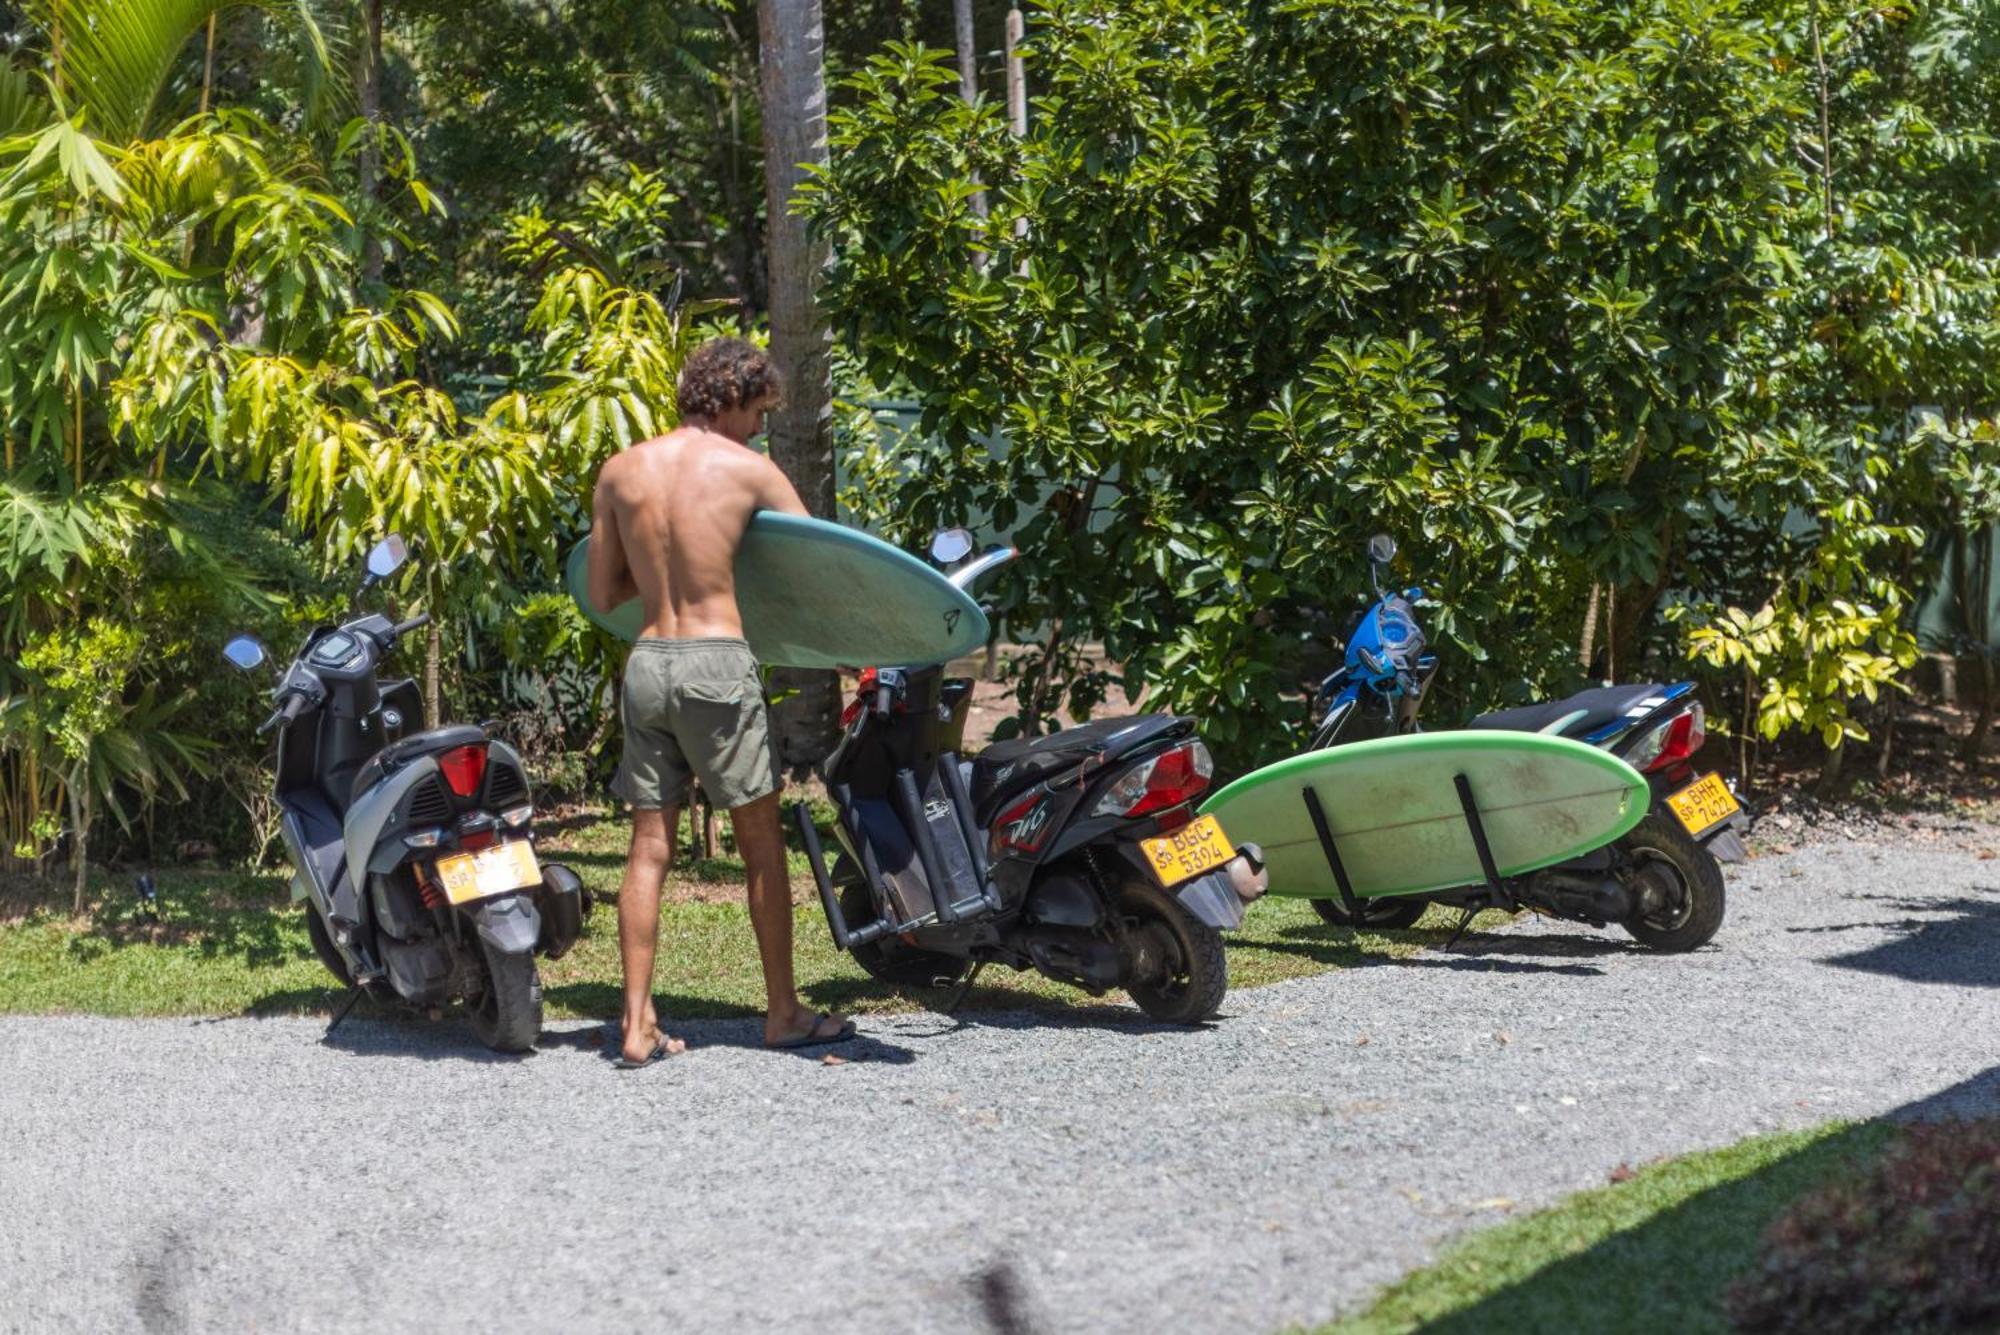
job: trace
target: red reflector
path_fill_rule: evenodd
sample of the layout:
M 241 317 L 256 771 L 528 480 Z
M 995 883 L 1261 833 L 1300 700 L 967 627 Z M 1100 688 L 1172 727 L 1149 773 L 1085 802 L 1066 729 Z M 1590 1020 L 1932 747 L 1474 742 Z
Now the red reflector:
M 439 755 L 437 762 L 447 784 L 456 796 L 469 799 L 476 794 L 482 783 L 487 762 L 487 747 L 483 744 L 473 744 L 451 749 Z
M 1698 707 L 1672 720 L 1658 755 L 1645 766 L 1646 772 L 1658 772 L 1687 761 L 1705 743 L 1705 720 L 1703 711 Z
M 1124 814 L 1135 817 L 1182 805 L 1207 789 L 1212 771 L 1205 750 L 1197 757 L 1196 749 L 1200 743 L 1189 743 L 1159 755 L 1152 762 L 1144 793 Z

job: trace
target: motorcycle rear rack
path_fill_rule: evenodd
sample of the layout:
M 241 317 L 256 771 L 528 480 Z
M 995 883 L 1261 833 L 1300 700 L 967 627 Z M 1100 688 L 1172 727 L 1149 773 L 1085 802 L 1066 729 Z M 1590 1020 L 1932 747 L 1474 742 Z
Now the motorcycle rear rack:
M 933 834 L 923 814 L 923 802 L 912 770 L 899 770 L 894 777 L 892 791 L 927 884 L 931 887 L 935 911 L 906 920 L 898 917 L 867 832 L 855 817 L 851 791 L 845 783 L 828 786 L 840 819 L 859 857 L 862 876 L 877 915 L 873 921 L 857 925 L 848 923 L 825 863 L 824 851 L 805 804 L 794 804 L 793 813 L 836 948 L 843 951 L 892 935 L 942 923 L 955 923 L 983 912 L 996 912 L 1002 907 L 998 890 L 992 879 L 956 755 L 947 752 L 937 759 L 940 778 L 951 802 L 982 890 L 963 900 L 953 900 Z
M 1498 906 L 1513 907 L 1517 902 L 1498 872 L 1487 835 L 1467 776 L 1461 773 L 1454 776 L 1454 782 L 1467 827 L 1479 859 L 1486 886 Z M 1309 785 L 1303 789 L 1303 799 L 1322 851 L 1339 890 L 1342 907 L 1358 924 L 1362 919 L 1363 909 L 1340 856 L 1322 805 L 1314 788 Z

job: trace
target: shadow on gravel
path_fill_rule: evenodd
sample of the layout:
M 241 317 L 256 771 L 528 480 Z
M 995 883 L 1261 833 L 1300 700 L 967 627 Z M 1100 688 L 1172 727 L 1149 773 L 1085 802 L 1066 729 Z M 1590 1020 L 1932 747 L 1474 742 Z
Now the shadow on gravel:
M 1361 947 L 1346 932 L 1322 934 L 1323 929 L 1306 927 L 1287 929 L 1279 937 L 1258 942 L 1256 949 L 1304 957 L 1329 968 L 1390 967 L 1502 973 L 1550 973 L 1574 976 L 1599 976 L 1605 971 L 1590 964 L 1547 964 L 1534 962 L 1536 957 L 1586 959 L 1646 952 L 1637 943 L 1604 937 L 1574 934 L 1470 933 L 1448 953 L 1442 951 L 1450 932 L 1383 933 L 1401 939 L 1413 939 L 1435 953 L 1397 956 Z
M 1577 1250 L 1494 1293 L 1447 1314 L 1426 1307 L 1413 1291 L 1406 1305 L 1392 1292 L 1381 1311 L 1354 1324 L 1356 1330 L 1408 1329 L 1417 1322 L 1428 1335 L 1494 1335 L 1554 1331 L 1625 1332 L 1729 1330 L 1720 1302 L 1731 1284 L 1753 1264 L 1762 1232 L 1799 1197 L 1834 1178 L 1851 1174 L 1886 1144 L 1892 1123 L 2000 1114 L 2000 1066 L 1871 1121 L 1844 1128 L 1698 1193 L 1584 1249 Z M 1541 1218 L 1532 1216 L 1500 1227 L 1488 1242 L 1514 1232 L 1525 1251 L 1561 1251 Z M 1621 1193 L 1647 1191 L 1644 1177 L 1606 1194 L 1600 1213 L 1613 1216 Z M 1475 1284 L 1480 1261 L 1468 1258 L 1469 1282 Z M 1484 1250 L 1487 1266 L 1508 1247 Z M 1433 1289 L 1443 1299 L 1449 1284 Z M 1349 1329 L 1338 1324 L 1321 1335 Z M 1449 1255 L 1440 1268 L 1453 1267 Z
M 1947 900 L 1889 900 L 1898 911 L 1956 915 L 1923 917 L 1792 930 L 1825 932 L 1864 928 L 1901 933 L 1894 939 L 1856 952 L 1826 958 L 1823 962 L 1838 967 L 1890 975 L 1907 981 L 1976 987 L 2000 987 L 2000 900 L 1963 897 Z
M 1158 1029 L 1129 1005 L 1038 993 L 1002 986 L 975 986 L 938 1033 L 979 1026 L 1082 1028 L 1133 1026 L 1141 1030 Z M 910 1015 L 909 1003 L 940 1007 L 950 996 L 949 990 L 897 989 L 865 979 L 836 978 L 807 983 L 800 988 L 802 998 L 817 1009 L 853 1012 L 865 1029 L 873 1016 Z M 575 1015 L 613 1017 L 622 1009 L 622 991 L 609 982 L 577 982 L 546 989 L 545 998 Z M 655 1001 L 662 1015 L 683 1026 L 700 1021 L 761 1019 L 761 1009 L 707 999 L 659 992 Z
M 462 1018 L 451 1017 L 436 1021 L 356 1019 L 350 1016 L 337 1030 L 319 1040 L 322 1047 L 366 1057 L 391 1057 L 432 1061 L 462 1061 L 480 1064 L 509 1064 L 523 1060 L 531 1054 L 498 1053 L 482 1045 Z

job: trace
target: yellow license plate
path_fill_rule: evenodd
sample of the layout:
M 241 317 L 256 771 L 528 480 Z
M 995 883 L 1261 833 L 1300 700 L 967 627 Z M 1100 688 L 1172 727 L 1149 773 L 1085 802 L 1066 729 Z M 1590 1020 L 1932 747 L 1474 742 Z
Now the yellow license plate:
M 1666 803 L 1690 835 L 1700 835 L 1739 810 L 1740 806 L 1718 774 L 1709 774 L 1669 796 Z
M 1235 850 L 1214 816 L 1201 816 L 1172 833 L 1140 841 L 1151 871 L 1164 889 L 1225 864 L 1235 856 Z
M 435 868 L 437 878 L 451 904 L 463 904 L 534 885 L 540 881 L 541 874 L 532 845 L 524 838 L 492 845 L 476 853 L 449 856 L 439 860 Z

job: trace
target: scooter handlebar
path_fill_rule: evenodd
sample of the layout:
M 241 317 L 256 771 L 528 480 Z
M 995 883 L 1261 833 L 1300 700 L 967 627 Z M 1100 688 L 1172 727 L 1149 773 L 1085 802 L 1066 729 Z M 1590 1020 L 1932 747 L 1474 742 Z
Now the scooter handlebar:
M 399 639 L 404 635 L 428 625 L 432 619 L 427 612 L 421 613 L 407 621 L 395 625 L 392 629 L 392 638 Z
M 306 708 L 308 701 L 303 694 L 295 692 L 286 695 L 280 704 L 257 729 L 257 735 L 262 735 L 280 724 L 290 724 Z

